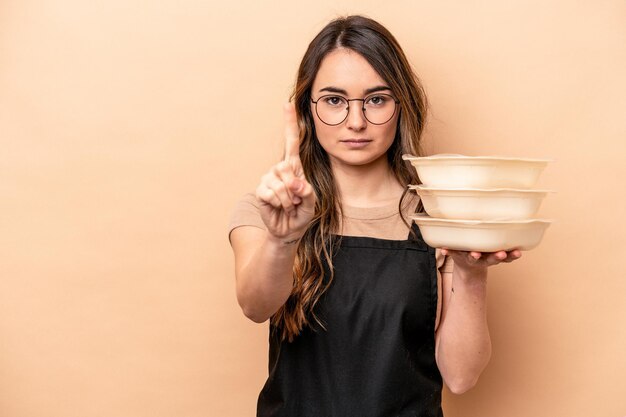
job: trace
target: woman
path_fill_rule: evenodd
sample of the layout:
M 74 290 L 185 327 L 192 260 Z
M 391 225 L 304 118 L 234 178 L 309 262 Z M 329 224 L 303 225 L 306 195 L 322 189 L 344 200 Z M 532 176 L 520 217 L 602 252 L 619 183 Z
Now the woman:
M 312 41 L 301 62 L 291 105 L 286 105 L 286 156 L 263 177 L 255 193 L 240 201 L 232 217 L 230 238 L 236 261 L 237 298 L 245 315 L 255 322 L 270 320 L 269 377 L 258 399 L 258 416 L 440 416 L 442 379 L 455 394 L 471 389 L 489 360 L 491 348 L 486 319 L 486 294 L 487 266 L 520 258 L 519 250 L 486 254 L 428 248 L 417 228 L 406 221 L 410 214 L 422 210 L 416 195 L 407 192 L 407 183 L 420 183 L 412 167 L 400 158 L 403 153 L 420 155 L 420 139 L 426 116 L 426 97 L 396 39 L 379 23 L 357 15 L 331 21 Z

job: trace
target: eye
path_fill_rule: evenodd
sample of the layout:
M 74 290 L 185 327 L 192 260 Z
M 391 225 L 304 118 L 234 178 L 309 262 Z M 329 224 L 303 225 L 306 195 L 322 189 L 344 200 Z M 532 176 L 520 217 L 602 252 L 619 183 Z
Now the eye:
M 346 99 L 340 96 L 323 96 L 323 101 L 326 105 L 334 107 L 339 107 L 344 106 L 347 104 Z
M 391 99 L 391 98 L 385 95 L 373 95 L 375 96 L 371 96 L 366 99 L 366 104 L 376 106 L 383 106 L 387 101 Z

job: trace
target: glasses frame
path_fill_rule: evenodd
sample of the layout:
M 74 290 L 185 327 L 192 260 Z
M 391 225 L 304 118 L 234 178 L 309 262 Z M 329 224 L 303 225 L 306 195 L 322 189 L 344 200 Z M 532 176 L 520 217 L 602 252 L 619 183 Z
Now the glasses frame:
M 311 101 L 315 106 L 315 112 L 319 120 L 323 123 L 329 126 L 337 126 L 343 123 L 348 118 L 350 111 L 350 101 L 361 101 L 362 103 L 361 109 L 364 117 L 368 123 L 375 125 L 382 125 L 387 123 L 392 120 L 396 113 L 398 108 L 398 104 L 401 102 L 393 96 L 389 94 L 385 93 L 377 93 L 375 94 L 371 94 L 362 99 L 349 99 L 337 94 L 327 94 L 319 97 L 316 102 L 312 97 Z M 325 122 L 319 114 L 318 109 L 317 103 L 326 97 L 340 97 L 346 100 L 348 104 L 347 108 L 347 112 L 344 118 L 339 123 L 332 124 Z M 389 119 L 384 122 L 380 123 L 375 123 L 369 120 L 367 116 L 365 106 L 365 102 L 370 98 L 374 96 L 382 96 L 380 95 L 390 97 L 394 103 L 394 110 L 392 114 Z

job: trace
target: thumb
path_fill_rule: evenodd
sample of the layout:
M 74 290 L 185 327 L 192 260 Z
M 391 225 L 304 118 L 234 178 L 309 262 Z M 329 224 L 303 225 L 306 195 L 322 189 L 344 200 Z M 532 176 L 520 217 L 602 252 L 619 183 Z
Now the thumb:
M 314 205 L 315 199 L 315 194 L 311 185 L 306 181 L 300 178 L 293 178 L 289 185 L 289 189 L 293 194 L 301 199 L 307 205 Z
M 304 190 L 305 186 L 305 181 L 302 180 L 296 177 L 294 177 L 289 184 L 289 189 L 294 195 L 301 196 Z

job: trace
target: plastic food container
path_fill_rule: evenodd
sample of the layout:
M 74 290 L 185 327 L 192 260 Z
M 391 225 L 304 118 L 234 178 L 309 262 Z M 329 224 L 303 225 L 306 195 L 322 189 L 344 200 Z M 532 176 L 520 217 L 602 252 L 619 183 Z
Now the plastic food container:
M 501 250 L 509 251 L 514 249 L 529 250 L 537 246 L 542 239 L 545 231 L 550 224 L 551 220 L 538 219 L 511 221 L 487 221 L 455 220 L 432 218 L 422 214 L 411 216 L 420 229 L 422 236 L 426 243 L 432 247 L 466 251 L 495 252 Z
M 478 157 L 449 154 L 439 154 L 426 157 L 416 157 L 409 155 L 403 155 L 403 159 L 409 161 L 417 171 L 419 177 L 423 184 L 429 187 L 442 188 L 470 188 L 487 189 L 498 188 L 531 189 L 550 160 L 501 157 Z
M 519 220 L 530 219 L 538 210 L 544 198 L 551 191 L 538 190 L 501 189 L 447 188 L 434 188 L 421 185 L 409 185 L 409 188 L 415 190 L 423 202 L 425 210 L 430 216 L 446 219 L 481 220 Z

